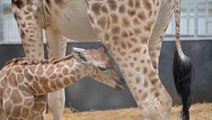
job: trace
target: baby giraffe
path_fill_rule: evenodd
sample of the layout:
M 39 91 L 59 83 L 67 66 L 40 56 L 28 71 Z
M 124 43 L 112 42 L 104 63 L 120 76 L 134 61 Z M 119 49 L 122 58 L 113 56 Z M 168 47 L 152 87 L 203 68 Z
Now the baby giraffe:
M 85 76 L 89 76 L 93 78 L 97 81 L 108 85 L 114 88 L 119 89 L 124 89 L 123 84 L 119 76 L 115 72 L 109 59 L 106 55 L 103 48 L 99 48 L 97 49 L 90 49 L 86 50 L 82 49 L 73 49 L 72 54 L 62 58 L 56 58 L 48 60 L 37 60 L 26 58 L 15 58 L 8 62 L 0 72 L 0 119 L 7 120 L 43 120 L 42 112 L 44 111 L 46 104 L 46 94 L 50 92 L 56 91 L 71 85 L 75 83 Z

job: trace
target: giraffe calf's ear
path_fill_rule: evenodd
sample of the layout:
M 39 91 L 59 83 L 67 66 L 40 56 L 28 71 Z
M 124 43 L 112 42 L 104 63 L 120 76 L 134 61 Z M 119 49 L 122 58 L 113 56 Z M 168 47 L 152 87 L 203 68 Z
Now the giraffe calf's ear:
M 85 63 L 87 63 L 87 59 L 86 58 L 83 54 L 83 53 L 85 50 L 86 49 L 78 48 L 73 48 L 71 52 L 71 53 L 74 57 L 75 58 L 80 62 Z

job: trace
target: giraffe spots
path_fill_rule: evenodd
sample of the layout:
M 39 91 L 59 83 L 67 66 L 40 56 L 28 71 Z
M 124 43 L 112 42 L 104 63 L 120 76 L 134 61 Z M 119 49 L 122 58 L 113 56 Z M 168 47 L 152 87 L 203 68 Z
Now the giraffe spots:
M 159 6 L 160 4 L 159 0 L 157 0 L 156 6 Z M 174 6 L 173 5 L 173 7 L 174 7 Z
M 140 93 L 142 93 L 142 90 L 140 89 L 137 91 Z
M 23 74 L 17 74 L 16 80 L 18 83 L 23 81 L 24 79 L 24 78 Z
M 0 85 L 5 86 L 6 86 L 7 82 L 6 78 L 4 76 L 3 80 L 1 77 Z M 0 92 L 2 92 L 1 90 Z
M 145 63 L 145 60 L 143 58 L 140 62 L 141 64 Z
M 13 107 L 13 109 L 12 116 L 16 118 L 20 116 L 21 116 L 21 107 L 20 106 L 17 106 Z
M 68 78 L 64 78 L 64 80 L 63 80 L 65 85 L 69 85 L 70 83 L 70 82 Z
M 31 66 L 28 68 L 31 73 L 35 73 L 36 67 L 35 66 Z
M 45 0 L 46 4 L 49 6 L 51 6 L 51 0 Z
M 124 63 L 121 65 L 125 68 L 128 68 L 128 64 Z
M 117 24 L 118 22 L 118 16 L 115 14 L 111 14 L 112 23 Z
M 146 60 L 147 64 L 151 64 L 151 60 L 149 59 Z M 151 74 L 152 74 L 152 73 L 151 72 Z
M 64 68 L 62 71 L 63 75 L 68 75 L 69 73 L 67 72 L 69 72 L 68 68 Z
M 145 93 L 142 95 L 142 100 L 144 100 L 148 97 L 148 93 L 147 92 L 143 92 Z
M 132 48 L 133 45 L 129 42 L 127 42 L 127 44 L 128 48 Z
M 53 73 L 54 69 L 54 68 L 55 67 L 51 66 L 46 70 L 45 74 L 50 75 Z
M 22 30 L 21 28 L 20 33 L 21 38 L 24 38 L 25 37 L 25 33 L 23 29 Z
M 121 4 L 123 5 L 120 5 L 119 10 L 120 15 L 121 14 L 125 13 L 126 10 L 125 5 Z
M 146 68 L 148 67 L 144 67 L 143 70 L 143 74 L 147 74 L 148 69 Z
M 133 68 L 135 64 L 134 62 L 130 62 L 130 67 L 132 67 Z
M 141 47 L 136 47 L 138 48 L 135 48 L 131 51 L 134 53 L 140 53 L 141 51 Z
M 152 9 L 152 5 L 149 0 L 143 0 L 144 8 L 148 10 L 151 10 Z
M 145 36 L 141 36 L 140 39 L 141 43 L 143 44 L 147 44 L 147 42 L 149 38 Z
M 134 76 L 134 73 L 130 72 L 128 72 L 128 76 L 130 77 Z
M 76 77 L 78 81 L 81 77 L 81 76 L 79 73 Z M 100 78 L 100 76 L 97 77 Z
M 150 77 L 158 76 L 157 75 L 157 73 L 156 72 L 152 70 L 150 73 Z
M 148 80 L 146 78 L 144 81 L 144 87 L 147 88 L 149 84 Z
M 138 72 L 139 72 L 141 68 L 140 67 L 136 67 L 135 71 L 136 70 Z
M 15 87 L 17 86 L 16 76 L 15 73 L 11 73 L 8 78 L 8 83 L 9 81 L 10 86 Z
M 133 96 L 137 102 L 139 99 L 139 97 L 137 95 L 133 95 Z
M 99 15 L 100 15 L 101 4 L 99 3 L 94 3 L 93 5 L 92 3 L 91 9 L 94 14 L 98 16 Z
M 36 80 L 36 82 L 34 81 L 32 85 L 35 89 L 35 91 L 37 94 L 42 92 L 41 88 L 37 82 Z
M 19 94 L 19 90 L 15 89 L 14 89 L 11 94 L 10 97 L 12 103 L 15 104 L 20 104 L 22 102 L 22 98 L 20 92 Z
M 147 53 L 147 49 L 144 49 L 143 54 L 146 54 Z
M 98 25 L 103 29 L 105 29 L 107 24 L 107 18 L 105 17 L 101 17 L 103 18 L 100 18 L 97 22 Z
M 151 17 L 153 15 L 153 11 L 151 10 L 150 9 L 148 16 Z
M 155 92 L 154 95 L 156 97 L 157 97 L 161 94 L 159 92 Z
M 139 84 L 141 82 L 141 78 L 140 77 L 136 77 L 136 84 Z
M 157 83 L 158 79 L 154 78 L 156 79 L 151 79 L 150 81 L 152 85 L 155 85 Z
M 43 74 L 44 72 L 43 68 L 41 64 L 39 64 L 36 70 L 36 74 L 39 76 Z
M 30 115 L 30 112 L 28 108 L 23 107 L 21 111 L 21 116 L 24 118 L 28 118 L 26 117 Z M 29 105 L 27 104 L 23 104 L 27 106 Z
M 30 15 L 29 15 L 24 19 L 28 20 L 32 20 L 34 18 Z
M 135 8 L 137 8 L 137 9 L 141 7 L 140 4 L 140 0 L 135 0 Z
M 122 26 L 125 27 L 130 27 L 130 20 L 129 22 L 128 18 L 124 17 L 122 19 Z
M 54 0 L 55 4 L 60 6 L 62 8 L 65 3 L 64 0 Z
M 133 10 L 128 10 L 127 12 L 130 17 L 133 17 L 136 13 L 136 11 L 132 9 Z
M 140 19 L 141 21 L 145 21 L 146 17 L 145 13 L 143 11 L 141 13 L 140 11 L 137 15 L 139 20 Z
M 47 85 L 48 85 L 49 80 L 45 79 L 47 78 L 41 77 L 40 80 L 40 84 L 44 86 Z
M 73 83 L 77 82 L 76 78 L 74 76 L 70 76 L 70 78 L 69 78 Z
M 29 97 L 33 94 L 30 94 L 31 91 L 30 90 L 27 86 L 23 85 L 19 85 L 18 89 L 22 91 L 23 91 L 22 94 L 24 96 Z
M 112 39 L 115 45 L 117 45 L 120 41 L 119 42 L 119 37 L 115 36 L 112 36 Z
M 141 28 L 136 28 L 132 31 L 134 31 L 134 34 L 140 35 L 138 34 L 142 33 Z
M 13 103 L 12 105 L 11 101 L 8 100 L 3 104 L 4 108 L 5 114 L 10 114 L 12 111 L 11 107 L 12 109 L 13 107 Z
M 15 66 L 13 70 L 14 71 L 20 73 L 23 71 L 19 66 Z
M 108 8 L 107 10 L 106 6 L 102 6 L 101 9 L 102 12 L 104 13 L 108 13 Z
M 155 22 L 154 21 L 150 21 L 144 26 L 144 30 L 149 32 L 153 29 L 151 29 Z
M 104 34 L 104 39 L 105 41 L 109 41 L 109 34 L 107 33 Z
M 123 30 L 122 35 L 123 38 L 127 38 L 129 36 L 127 32 L 125 30 L 124 32 Z
M 55 89 L 53 90 L 57 89 L 57 85 L 55 81 L 51 81 L 50 84 L 50 88 Z M 46 86 L 46 88 L 47 88 L 47 87 Z
M 126 54 L 127 53 L 123 51 L 121 52 L 120 53 L 121 56 L 125 56 Z
M 17 6 L 20 10 L 23 6 L 24 8 L 25 3 L 23 2 L 26 0 L 12 0 L 12 6 Z
M 22 20 L 22 17 L 20 13 L 16 11 L 15 10 L 13 14 L 16 20 Z
M 114 26 L 111 31 L 112 31 L 113 34 L 119 34 L 121 30 L 119 26 Z
M 108 5 L 109 3 L 110 10 L 114 10 L 115 11 L 116 10 L 118 6 L 117 7 L 117 2 L 114 0 L 107 0 Z
M 128 0 L 128 6 L 130 7 L 134 7 L 134 5 L 133 0 Z

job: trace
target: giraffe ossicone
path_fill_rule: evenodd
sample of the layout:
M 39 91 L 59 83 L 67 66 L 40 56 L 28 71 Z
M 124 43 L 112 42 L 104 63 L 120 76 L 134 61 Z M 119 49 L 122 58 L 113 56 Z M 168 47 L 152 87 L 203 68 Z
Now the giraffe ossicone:
M 42 112 L 45 108 L 46 102 L 46 94 L 52 92 L 53 92 L 71 85 L 75 83 L 84 77 L 89 76 L 98 82 L 103 83 L 112 87 L 118 90 L 124 89 L 124 85 L 122 80 L 120 76 L 116 74 L 115 70 L 113 68 L 109 58 L 104 52 L 104 48 L 100 48 L 96 49 L 90 49 L 84 50 L 80 49 L 76 49 L 72 51 L 73 54 L 64 57 L 58 58 L 53 58 L 49 60 L 41 60 L 31 59 L 26 57 L 22 58 L 15 58 L 11 60 L 4 66 L 0 72 L 0 116 L 2 116 L 3 120 L 9 120 L 13 119 L 18 120 L 43 120 Z M 101 69 L 102 66 L 105 69 Z

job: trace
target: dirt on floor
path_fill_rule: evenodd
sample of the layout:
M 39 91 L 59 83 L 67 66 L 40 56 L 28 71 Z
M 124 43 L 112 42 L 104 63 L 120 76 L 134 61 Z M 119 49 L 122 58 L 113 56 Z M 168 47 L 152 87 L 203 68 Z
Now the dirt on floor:
M 108 110 L 100 111 L 96 111 L 80 112 L 74 113 L 69 110 L 70 109 L 65 109 L 64 114 L 64 120 L 141 120 L 141 116 L 140 112 L 138 108 L 127 108 L 125 109 Z M 191 106 L 190 111 L 190 120 L 212 120 L 212 103 L 204 103 L 202 104 L 195 104 Z M 179 120 L 180 116 L 181 106 L 175 106 L 177 107 L 173 107 L 171 112 L 171 116 L 170 120 Z M 45 120 L 52 120 L 52 114 L 48 114 L 45 116 Z

